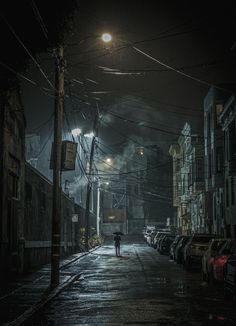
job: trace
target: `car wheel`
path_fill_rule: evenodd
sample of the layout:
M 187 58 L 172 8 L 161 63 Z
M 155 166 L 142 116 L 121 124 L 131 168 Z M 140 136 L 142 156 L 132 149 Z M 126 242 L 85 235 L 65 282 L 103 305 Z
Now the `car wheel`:
M 209 277 L 209 281 L 208 281 L 210 284 L 215 285 L 216 284 L 216 280 L 212 272 L 211 274 L 210 272 Z
M 224 293 L 224 299 L 226 300 L 230 300 L 232 298 L 232 294 L 224 285 L 224 290 L 223 295 Z
M 184 267 L 186 270 L 190 270 L 191 266 L 191 263 L 190 258 L 188 258 L 185 260 Z
M 202 281 L 207 281 L 207 274 L 202 270 L 204 269 L 201 269 L 201 273 Z

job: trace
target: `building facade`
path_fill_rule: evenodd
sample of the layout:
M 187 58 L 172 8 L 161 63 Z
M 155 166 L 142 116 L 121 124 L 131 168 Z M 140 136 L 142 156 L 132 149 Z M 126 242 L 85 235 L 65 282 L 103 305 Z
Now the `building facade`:
M 224 186 L 225 190 L 224 203 L 224 210 L 225 214 L 224 218 L 225 224 L 225 236 L 227 237 L 236 238 L 236 99 L 233 94 L 224 104 L 224 109 L 220 117 L 222 128 L 224 135 Z
M 230 94 L 212 86 L 204 100 L 204 155 L 205 177 L 205 188 L 207 200 L 206 218 L 207 224 L 207 229 L 209 233 L 224 235 L 225 224 L 224 197 L 224 155 L 223 151 L 224 141 L 224 136 L 220 122 L 220 116 L 224 109 L 224 103 Z
M 196 232 L 205 232 L 205 207 L 204 184 L 204 174 L 203 151 L 203 141 L 202 136 L 192 132 L 192 129 L 189 123 L 185 123 L 184 127 L 176 143 L 170 146 L 169 152 L 173 159 L 173 205 L 177 211 L 177 227 L 179 233 L 187 235 Z
M 9 271 L 21 270 L 23 265 L 23 253 L 20 245 L 24 230 L 24 181 L 25 167 L 24 144 L 25 120 L 23 107 L 18 89 L 12 89 L 7 91 L 1 91 L 0 98 L 0 140 L 1 144 L 0 151 L 0 182 L 1 192 L 0 201 L 0 264 L 2 273 Z

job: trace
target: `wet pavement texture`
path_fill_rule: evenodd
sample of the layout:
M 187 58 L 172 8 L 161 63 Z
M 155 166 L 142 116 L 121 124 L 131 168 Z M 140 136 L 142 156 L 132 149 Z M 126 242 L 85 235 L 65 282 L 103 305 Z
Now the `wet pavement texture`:
M 144 243 L 136 244 L 122 244 L 121 249 L 121 257 L 116 257 L 113 245 L 105 245 L 87 256 L 83 257 L 68 266 L 66 272 L 70 275 L 80 274 L 78 278 L 59 294 L 24 325 L 31 326 L 54 325 L 142 325 L 236 325 L 235 301 L 224 301 L 222 286 L 210 286 L 201 280 L 200 271 L 194 271 L 188 272 L 165 256 L 160 255 L 157 251 L 149 247 Z

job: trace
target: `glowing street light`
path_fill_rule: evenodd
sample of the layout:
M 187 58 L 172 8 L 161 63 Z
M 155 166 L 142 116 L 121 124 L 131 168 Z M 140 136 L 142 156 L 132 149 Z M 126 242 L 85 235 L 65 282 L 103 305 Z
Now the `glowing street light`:
M 103 42 L 107 43 L 111 41 L 112 39 L 112 38 L 111 34 L 107 33 L 103 33 L 101 39 L 102 37 Z
M 72 135 L 75 136 L 79 136 L 81 134 L 81 130 L 82 129 L 76 128 L 72 130 Z
M 111 163 L 111 158 L 107 158 L 106 161 L 107 163 Z
M 94 133 L 95 132 L 91 132 L 83 135 L 85 136 L 83 137 L 89 138 L 93 138 L 95 136 Z

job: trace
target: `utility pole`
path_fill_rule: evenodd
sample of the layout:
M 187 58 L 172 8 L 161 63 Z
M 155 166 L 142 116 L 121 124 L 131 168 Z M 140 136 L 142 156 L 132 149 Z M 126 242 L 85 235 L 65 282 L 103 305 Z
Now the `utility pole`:
M 97 231 L 97 236 L 101 235 L 100 234 L 100 180 L 98 176 L 97 187 L 97 206 L 96 215 Z
M 93 128 L 93 132 L 94 134 L 92 140 L 90 155 L 89 164 L 88 182 L 87 186 L 86 201 L 85 220 L 85 247 L 88 252 L 89 248 L 89 244 L 88 242 L 90 234 L 90 209 L 90 198 L 92 187 L 91 181 L 89 179 L 92 173 L 93 169 L 93 163 L 94 149 L 96 140 L 97 128 L 97 121 L 98 117 L 96 112 L 95 115 Z
M 51 288 L 53 288 L 59 284 L 59 273 L 60 251 L 61 218 L 61 163 L 62 141 L 63 114 L 64 104 L 64 72 L 65 68 L 64 55 L 64 50 L 62 45 L 59 45 L 56 51 L 56 59 L 55 82 L 55 96 L 54 119 L 54 135 L 53 158 L 53 195 L 52 218 L 52 223 L 51 258 Z

